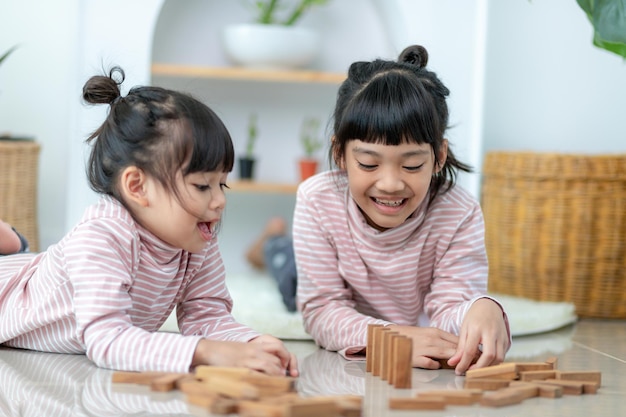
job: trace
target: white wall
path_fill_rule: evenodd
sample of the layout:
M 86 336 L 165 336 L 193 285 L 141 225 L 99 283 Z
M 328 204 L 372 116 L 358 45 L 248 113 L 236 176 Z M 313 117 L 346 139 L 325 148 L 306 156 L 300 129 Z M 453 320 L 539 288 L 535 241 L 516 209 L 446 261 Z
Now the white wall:
M 584 13 L 574 0 L 551 0 L 547 1 L 490 1 L 489 6 L 489 33 L 487 46 L 484 150 L 521 150 L 586 153 L 626 153 L 626 134 L 623 121 L 626 108 L 626 62 L 620 57 L 592 45 L 593 30 Z
M 456 126 L 448 132 L 459 156 L 478 167 L 485 149 L 520 149 L 589 152 L 623 152 L 626 141 L 619 124 L 626 100 L 626 79 L 623 59 L 591 46 L 591 27 L 574 0 L 504 2 L 496 0 L 474 0 L 461 2 L 453 0 L 371 0 L 364 6 L 364 0 L 334 0 L 323 15 L 309 17 L 308 25 L 318 25 L 334 35 L 326 38 L 325 53 L 316 65 L 333 70 L 343 70 L 353 59 L 371 59 L 378 55 L 393 59 L 403 47 L 411 43 L 422 43 L 431 54 L 430 64 L 450 89 L 451 122 Z M 86 77 L 115 62 L 130 71 L 127 86 L 150 82 L 149 65 L 153 52 L 149 46 L 162 0 L 0 0 L 0 52 L 19 42 L 22 46 L 0 68 L 0 130 L 35 136 L 42 146 L 39 192 L 39 217 L 42 248 L 56 241 L 71 227 L 94 196 L 87 187 L 84 172 L 85 138 L 104 116 L 104 108 L 85 109 L 80 102 L 80 91 Z M 216 43 L 192 35 L 186 43 L 167 44 L 176 34 L 170 33 L 154 53 L 191 56 L 200 61 Z M 221 1 L 232 6 L 233 0 L 188 0 L 184 2 L 171 0 L 164 4 L 168 8 L 174 4 L 213 8 Z M 386 27 L 386 38 L 369 39 L 351 30 L 356 25 L 363 30 Z M 463 179 L 462 183 L 477 193 L 477 180 L 476 176 Z M 241 133 L 242 125 L 232 118 L 229 123 L 235 137 Z M 199 13 L 189 26 L 199 25 L 205 19 Z M 330 46 L 340 40 L 348 47 L 335 49 Z M 280 147 L 270 157 L 281 158 Z M 277 130 L 277 124 L 266 129 L 270 132 Z M 234 197 L 232 204 L 245 205 Z M 280 203 L 280 207 L 289 207 L 289 201 Z M 286 120 L 283 130 L 291 129 Z M 264 201 L 271 211 L 273 203 Z
M 79 94 L 74 88 L 78 72 L 76 51 L 79 39 L 76 35 L 78 31 L 80 5 L 78 0 L 56 0 L 52 2 L 44 0 L 0 0 L 0 55 L 17 43 L 19 48 L 0 66 L 0 132 L 33 137 L 41 143 L 39 183 L 38 195 L 39 200 L 40 246 L 45 248 L 50 242 L 57 240 L 66 232 L 65 217 L 68 207 L 67 185 L 68 181 L 68 152 L 71 140 L 78 140 L 71 137 L 72 103 L 78 100 Z

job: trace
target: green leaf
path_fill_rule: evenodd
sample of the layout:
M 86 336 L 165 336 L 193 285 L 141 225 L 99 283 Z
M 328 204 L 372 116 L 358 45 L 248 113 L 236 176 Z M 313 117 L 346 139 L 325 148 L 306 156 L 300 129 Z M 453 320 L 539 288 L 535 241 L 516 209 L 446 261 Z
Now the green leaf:
M 577 3 L 586 14 L 594 29 L 593 44 L 598 47 L 614 53 L 626 58 L 626 0 L 577 0 Z

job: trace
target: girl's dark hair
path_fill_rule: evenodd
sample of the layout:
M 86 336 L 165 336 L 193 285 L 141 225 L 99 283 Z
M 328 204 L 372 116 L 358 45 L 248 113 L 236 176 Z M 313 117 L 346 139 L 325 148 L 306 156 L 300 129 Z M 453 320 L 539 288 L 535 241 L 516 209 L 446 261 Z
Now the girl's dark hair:
M 121 67 L 114 67 L 105 75 L 92 76 L 83 86 L 83 99 L 89 104 L 110 104 L 109 112 L 103 124 L 86 141 L 93 144 L 87 169 L 89 184 L 94 191 L 113 196 L 124 205 L 117 184 L 120 175 L 127 166 L 136 166 L 155 179 L 180 200 L 181 196 L 176 186 L 176 175 L 180 169 L 183 176 L 193 173 L 214 171 L 231 172 L 234 162 L 234 150 L 230 134 L 219 117 L 203 103 L 186 94 L 162 88 L 145 86 L 132 88 L 125 97 L 121 97 L 120 86 L 126 77 Z
M 428 61 L 428 54 L 425 48 L 419 45 L 412 45 L 401 52 L 397 62 L 378 59 L 371 62 L 354 62 L 349 68 L 348 77 L 339 87 L 334 114 L 334 136 L 329 155 L 330 164 L 336 163 L 345 157 L 345 146 L 350 140 L 358 139 L 364 142 L 388 145 L 399 145 L 403 143 L 429 144 L 434 151 L 435 163 L 439 164 L 438 157 L 448 125 L 449 114 L 446 99 L 450 92 L 434 73 L 425 68 Z M 431 201 L 440 190 L 447 191 L 455 184 L 458 170 L 472 172 L 472 167 L 457 160 L 450 148 L 448 147 L 447 158 L 439 172 L 433 175 L 429 191 Z

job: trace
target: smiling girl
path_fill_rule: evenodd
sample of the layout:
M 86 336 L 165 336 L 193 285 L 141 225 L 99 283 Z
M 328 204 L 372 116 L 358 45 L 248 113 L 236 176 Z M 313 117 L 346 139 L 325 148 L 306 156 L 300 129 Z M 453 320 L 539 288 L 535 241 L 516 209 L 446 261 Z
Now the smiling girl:
M 510 334 L 506 316 L 500 304 L 486 295 L 488 272 L 482 213 L 478 202 L 454 182 L 458 171 L 471 171 L 470 167 L 456 159 L 444 135 L 448 126 L 447 89 L 433 72 L 426 69 L 428 54 L 422 46 L 412 46 L 401 52 L 398 62 L 381 60 L 352 63 L 347 79 L 339 89 L 334 116 L 334 133 L 329 156 L 338 169 L 318 174 L 299 186 L 293 224 L 293 241 L 297 271 L 297 302 L 303 316 L 305 328 L 319 345 L 350 358 L 363 357 L 367 336 L 367 324 L 382 324 L 413 339 L 413 366 L 437 370 L 443 359 L 461 375 L 468 369 L 501 363 L 510 345 Z M 422 328 L 423 316 L 430 323 Z
M 102 195 L 99 201 L 87 209 L 79 223 L 58 243 L 39 254 L 12 255 L 0 258 L 0 343 L 5 346 L 49 352 L 84 354 L 98 366 L 117 370 L 187 372 L 197 365 L 214 365 L 247 367 L 275 375 L 297 375 L 297 362 L 280 340 L 257 332 L 236 322 L 231 315 L 232 301 L 225 285 L 225 274 L 216 235 L 226 203 L 224 192 L 227 176 L 233 167 L 234 151 L 229 133 L 217 115 L 205 105 L 188 95 L 156 87 L 134 87 L 124 98 L 119 93 L 125 72 L 114 67 L 107 76 L 94 76 L 84 85 L 83 96 L 87 103 L 111 105 L 105 122 L 87 139 L 92 145 L 87 174 L 91 187 Z M 176 306 L 180 334 L 157 332 Z

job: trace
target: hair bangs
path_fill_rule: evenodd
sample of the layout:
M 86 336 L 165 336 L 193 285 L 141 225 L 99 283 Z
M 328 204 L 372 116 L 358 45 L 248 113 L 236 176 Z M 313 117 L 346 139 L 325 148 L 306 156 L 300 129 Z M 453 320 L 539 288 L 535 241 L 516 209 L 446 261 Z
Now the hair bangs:
M 377 143 L 385 145 L 399 145 L 403 143 L 434 144 L 443 134 L 442 128 L 437 125 L 438 117 L 433 112 L 434 105 L 430 96 L 411 75 L 406 73 L 400 74 L 396 71 L 391 71 L 373 78 L 353 99 L 346 109 L 339 124 L 336 134 L 340 142 L 355 139 L 370 143 Z
M 183 171 L 185 175 L 196 172 L 210 172 L 214 171 L 229 172 L 233 170 L 235 154 L 230 134 L 225 126 L 215 113 L 205 108 L 198 106 L 194 106 L 196 110 L 189 115 L 191 128 L 190 131 L 188 148 L 191 152 L 188 156 L 188 164 Z

